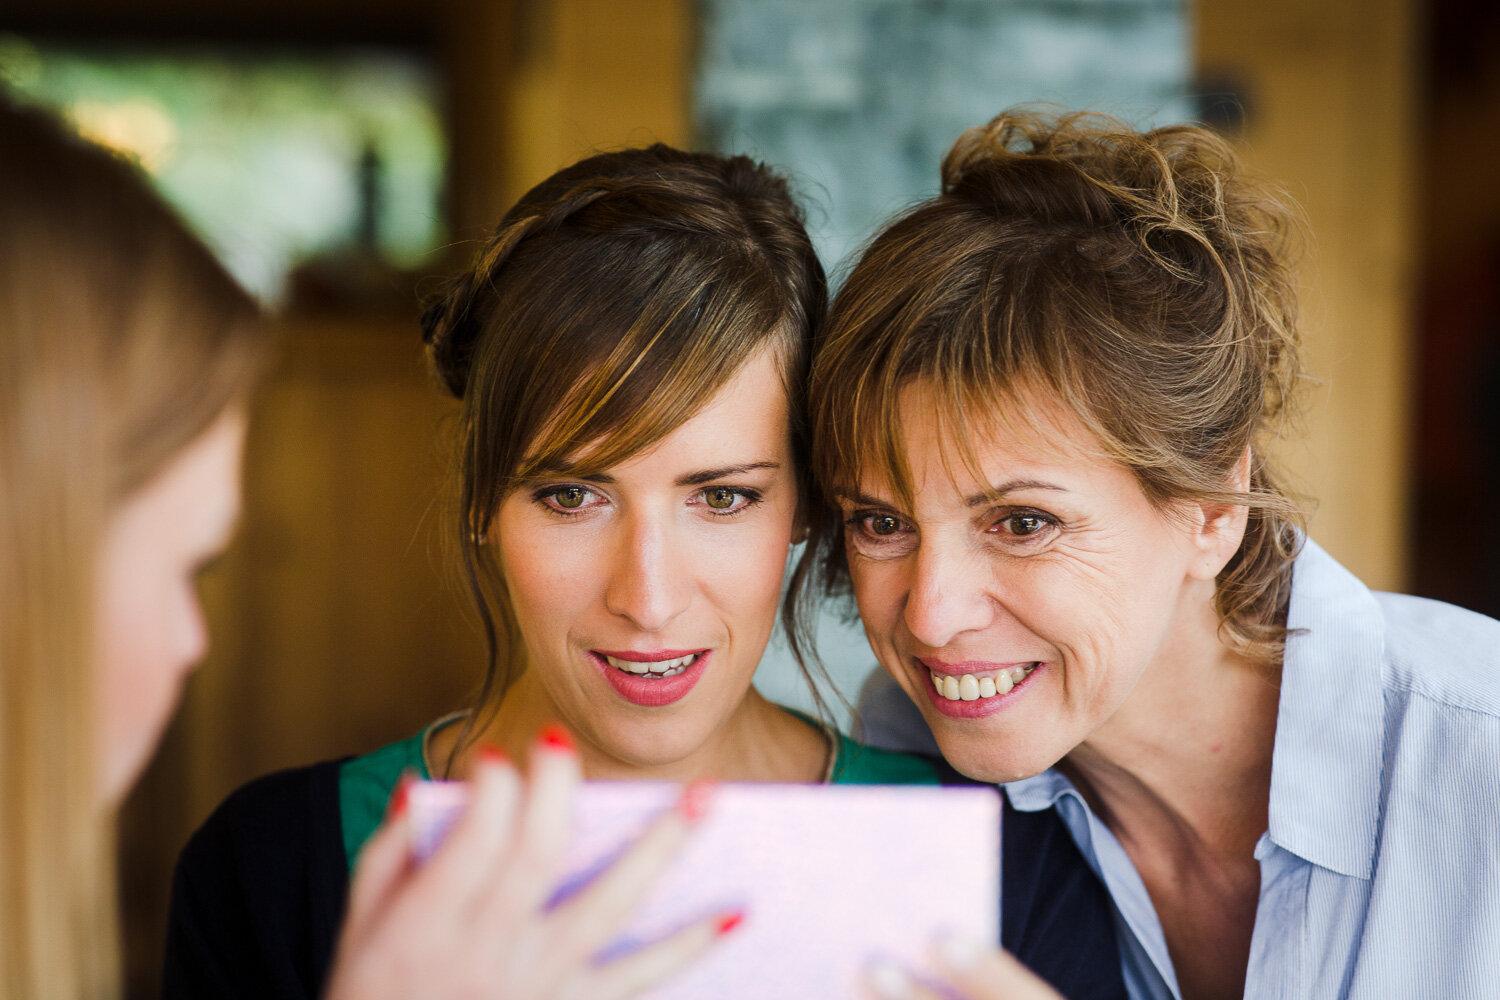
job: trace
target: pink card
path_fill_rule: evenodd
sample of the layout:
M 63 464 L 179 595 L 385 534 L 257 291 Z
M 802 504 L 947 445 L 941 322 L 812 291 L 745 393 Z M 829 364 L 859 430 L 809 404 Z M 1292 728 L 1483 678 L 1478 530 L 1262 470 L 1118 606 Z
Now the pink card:
M 677 978 L 641 996 L 654 1000 L 835 1000 L 860 997 L 859 976 L 880 955 L 909 965 L 923 965 L 932 939 L 945 930 L 979 940 L 999 941 L 999 800 L 993 789 L 922 786 L 837 786 L 726 784 L 715 787 L 706 817 L 681 858 L 642 904 L 625 935 L 606 951 L 626 951 L 699 917 L 743 905 L 746 922 Z M 588 880 L 680 793 L 678 786 L 640 782 L 586 784 L 578 802 L 575 837 L 560 892 L 565 896 Z M 419 782 L 409 801 L 418 833 L 417 853 L 429 855 L 462 806 L 465 787 L 455 783 Z

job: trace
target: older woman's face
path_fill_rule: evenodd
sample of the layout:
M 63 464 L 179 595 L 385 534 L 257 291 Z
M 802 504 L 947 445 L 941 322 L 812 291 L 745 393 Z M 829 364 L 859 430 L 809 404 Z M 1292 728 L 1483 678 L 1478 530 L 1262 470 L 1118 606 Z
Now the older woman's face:
M 1212 598 L 1217 552 L 1206 552 L 1201 525 L 1192 516 L 1168 517 L 1150 504 L 1129 469 L 1097 454 L 1092 435 L 1064 406 L 1042 394 L 1030 393 L 1030 409 L 1046 432 L 1028 436 L 1003 427 L 970 429 L 978 467 L 968 471 L 956 448 L 941 441 L 928 388 L 915 382 L 901 394 L 903 438 L 916 486 L 914 509 L 904 510 L 888 482 L 868 481 L 841 501 L 852 582 L 867 636 L 881 663 L 919 707 L 949 761 L 969 776 L 992 781 L 1014 780 L 1046 769 L 1106 724 L 1139 687 L 1152 683 L 1151 665 L 1180 641 L 1179 630 L 1213 631 Z
M 703 746 L 743 702 L 774 625 L 787 555 L 797 521 L 798 489 L 790 442 L 787 398 L 772 350 L 751 359 L 700 411 L 652 447 L 597 476 L 543 478 L 509 494 L 500 505 L 492 531 L 529 666 L 557 716 L 582 739 L 616 760 L 643 766 L 676 762 Z

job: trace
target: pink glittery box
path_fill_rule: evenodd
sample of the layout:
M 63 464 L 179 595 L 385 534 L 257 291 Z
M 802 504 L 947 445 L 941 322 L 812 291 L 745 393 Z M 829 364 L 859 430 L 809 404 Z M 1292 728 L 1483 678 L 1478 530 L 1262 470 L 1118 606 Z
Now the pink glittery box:
M 923 964 L 931 942 L 940 932 L 954 932 L 972 939 L 998 941 L 1000 829 L 998 797 L 993 789 L 920 786 L 822 786 L 725 783 L 714 788 L 707 813 L 682 856 L 640 906 L 625 934 L 605 951 L 619 954 L 657 938 L 694 919 L 739 906 L 746 910 L 745 922 L 702 959 L 671 981 L 641 996 L 655 1000 L 836 1000 L 860 997 L 859 977 L 874 958 L 885 957 L 907 964 Z M 576 891 L 623 849 L 652 817 L 676 802 L 679 786 L 641 782 L 586 784 L 577 802 L 574 837 L 558 896 Z M 422 781 L 413 787 L 410 801 L 418 856 L 429 856 L 464 805 L 465 785 Z

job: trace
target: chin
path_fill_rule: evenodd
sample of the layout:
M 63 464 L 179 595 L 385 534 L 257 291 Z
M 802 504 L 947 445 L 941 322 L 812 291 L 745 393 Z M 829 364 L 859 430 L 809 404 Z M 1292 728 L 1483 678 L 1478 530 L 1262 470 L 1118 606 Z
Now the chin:
M 962 774 L 971 779 L 986 783 L 1002 783 L 1020 780 L 1041 773 L 1057 763 L 1066 754 L 1066 747 L 1053 754 L 1050 747 L 1038 746 L 1035 741 L 960 728 L 945 719 L 928 718 L 944 759 Z
M 685 732 L 683 727 L 666 720 L 650 725 L 626 725 L 601 734 L 599 749 L 617 761 L 631 767 L 650 769 L 671 765 L 690 756 L 704 744 L 706 738 L 695 732 Z

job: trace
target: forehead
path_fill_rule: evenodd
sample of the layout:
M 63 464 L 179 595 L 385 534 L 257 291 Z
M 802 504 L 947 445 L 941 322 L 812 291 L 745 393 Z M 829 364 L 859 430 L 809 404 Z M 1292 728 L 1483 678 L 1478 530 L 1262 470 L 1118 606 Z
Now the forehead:
M 608 435 L 565 457 L 560 471 L 604 471 L 665 465 L 732 465 L 774 454 L 784 461 L 788 460 L 790 419 L 788 398 L 777 351 L 771 345 L 753 355 L 695 412 L 656 441 L 622 456 Z
M 1134 480 L 1128 469 L 1105 452 L 1093 431 L 1057 394 L 1027 385 L 977 402 L 972 394 L 956 394 L 927 380 L 914 380 L 901 388 L 889 428 L 893 453 L 885 459 L 868 451 L 860 465 L 857 488 L 862 494 L 884 496 L 907 494 L 910 502 L 958 493 L 968 498 L 999 486 L 1031 483 L 1078 487 L 1102 479 L 1118 481 L 1121 476 Z

